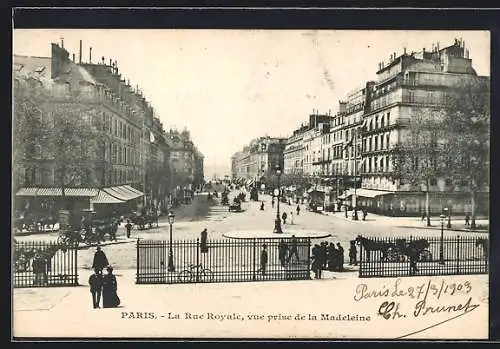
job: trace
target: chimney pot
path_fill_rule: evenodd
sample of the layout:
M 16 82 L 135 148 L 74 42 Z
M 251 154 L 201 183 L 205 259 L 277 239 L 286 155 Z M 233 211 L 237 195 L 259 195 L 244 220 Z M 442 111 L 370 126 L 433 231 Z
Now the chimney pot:
M 104 66 L 105 62 L 105 58 L 106 57 L 102 56 L 102 63 Z
M 406 56 L 406 47 L 404 47 L 404 53 Z
M 112 60 L 110 57 L 109 61 L 109 65 L 112 66 Z
M 89 63 L 92 63 L 92 47 L 89 47 Z
M 73 52 L 72 57 L 73 62 L 75 62 L 75 55 Z
M 61 47 L 64 48 L 64 38 L 62 37 L 60 38 L 61 42 Z

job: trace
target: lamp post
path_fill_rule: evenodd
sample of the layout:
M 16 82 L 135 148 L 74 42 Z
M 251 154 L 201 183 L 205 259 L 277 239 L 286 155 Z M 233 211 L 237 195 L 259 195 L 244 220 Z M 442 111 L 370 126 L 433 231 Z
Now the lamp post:
M 444 255 L 443 251 L 444 245 L 443 247 L 444 241 L 443 242 L 444 236 L 444 223 L 446 218 L 447 217 L 443 214 L 440 215 L 441 223 L 441 231 L 440 240 L 439 261 L 440 264 L 444 264 Z
M 447 216 L 447 228 L 450 229 L 451 227 L 451 210 L 448 208 L 444 208 L 445 215 Z
M 170 226 L 169 248 L 168 267 L 168 271 L 171 272 L 175 272 L 175 269 L 173 261 L 173 257 L 172 240 L 172 228 L 174 221 L 175 216 L 171 210 L 168 215 L 168 222 Z
M 277 187 L 274 191 L 274 193 L 277 198 L 277 212 L 275 221 L 275 225 L 274 232 L 277 233 L 281 234 L 282 233 L 280 213 L 280 196 L 281 198 L 280 181 L 281 171 L 278 165 L 276 167 L 277 183 Z

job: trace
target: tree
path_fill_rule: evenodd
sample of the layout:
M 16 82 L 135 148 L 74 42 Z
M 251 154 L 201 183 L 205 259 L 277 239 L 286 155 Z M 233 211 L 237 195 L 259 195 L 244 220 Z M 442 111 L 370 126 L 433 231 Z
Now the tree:
M 475 228 L 476 204 L 476 194 L 488 186 L 489 182 L 490 116 L 490 89 L 488 80 L 480 77 L 475 77 L 463 83 L 454 94 L 449 95 L 444 115 L 444 119 L 446 134 L 445 152 L 447 153 L 448 177 L 455 183 L 467 188 L 471 201 L 471 228 Z
M 18 78 L 15 83 L 14 100 L 14 166 L 19 170 L 33 166 L 44 166 L 55 170 L 54 185 L 61 188 L 63 198 L 67 187 L 101 187 L 104 183 L 104 156 L 106 143 L 109 139 L 104 129 L 95 106 L 82 97 L 78 89 L 74 89 L 71 93 L 63 96 L 55 95 L 41 83 L 34 83 L 32 79 Z
M 443 152 L 440 144 L 443 138 L 444 128 L 442 113 L 440 110 L 428 109 L 420 109 L 415 115 L 411 115 L 407 127 L 402 133 L 402 141 L 395 147 L 392 159 L 393 163 L 395 177 L 401 181 L 406 181 L 414 187 L 419 185 L 425 193 L 425 211 L 427 219 L 427 226 L 431 226 L 430 219 L 430 193 L 432 181 L 436 180 L 442 173 L 442 164 Z

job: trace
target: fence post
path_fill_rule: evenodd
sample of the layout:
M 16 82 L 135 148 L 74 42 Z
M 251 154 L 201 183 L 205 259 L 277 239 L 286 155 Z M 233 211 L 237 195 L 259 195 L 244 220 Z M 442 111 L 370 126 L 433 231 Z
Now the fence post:
M 308 244 L 307 257 L 307 262 L 306 260 L 307 266 L 307 279 L 310 280 L 311 278 L 311 239 L 309 236 L 307 239 Z
M 75 285 L 79 285 L 78 276 L 78 267 L 77 263 L 78 259 L 78 242 L 76 242 L 76 245 L 74 249 L 74 273 L 75 277 L 74 282 Z
M 197 238 L 196 241 L 196 282 L 199 282 L 199 274 L 200 268 L 198 267 L 200 264 L 199 258 L 200 244 L 199 238 Z
M 457 265 L 456 266 L 456 273 L 459 274 L 460 256 L 460 237 L 461 236 L 457 235 L 457 239 L 456 254 Z
M 253 263 L 252 270 L 253 280 L 256 280 L 256 263 L 255 265 L 256 259 L 256 238 L 253 238 Z
M 364 276 L 362 275 L 363 265 L 363 245 L 364 244 L 360 243 L 359 256 L 359 265 L 358 276 L 360 277 Z
M 139 277 L 140 269 L 139 262 L 140 258 L 139 257 L 140 253 L 139 252 L 140 244 L 139 242 L 140 238 L 137 238 L 136 249 L 136 284 L 140 283 L 139 282 Z

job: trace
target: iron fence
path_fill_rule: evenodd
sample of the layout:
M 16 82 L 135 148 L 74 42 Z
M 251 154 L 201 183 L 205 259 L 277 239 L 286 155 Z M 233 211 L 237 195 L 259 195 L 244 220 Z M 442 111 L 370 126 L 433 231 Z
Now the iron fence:
M 257 281 L 290 280 L 301 280 L 310 279 L 310 238 L 296 238 L 296 253 L 290 253 L 294 250 L 290 247 L 287 253 L 279 253 L 280 240 L 255 238 L 253 239 L 229 239 L 211 240 L 204 246 L 199 239 L 183 241 L 175 240 L 170 246 L 170 241 L 160 240 L 137 240 L 137 265 L 136 284 L 164 284 L 199 282 L 234 282 Z M 267 252 L 267 263 L 261 264 L 264 247 Z M 172 254 L 171 263 L 169 263 L 170 250 Z M 287 241 L 289 248 L 291 243 Z
M 78 286 L 77 257 L 77 253 L 78 249 L 76 244 L 65 245 L 54 242 L 32 241 L 24 241 L 22 242 L 15 242 L 14 246 L 12 266 L 12 272 L 13 286 L 17 288 L 27 287 Z
M 360 260 L 359 277 L 390 277 L 413 276 L 456 275 L 473 274 L 481 274 L 488 273 L 488 261 L 489 239 L 480 237 L 447 237 L 442 240 L 438 237 L 429 237 L 423 238 L 410 236 L 403 238 L 392 237 L 388 238 L 372 238 L 358 237 L 356 241 L 360 246 Z

